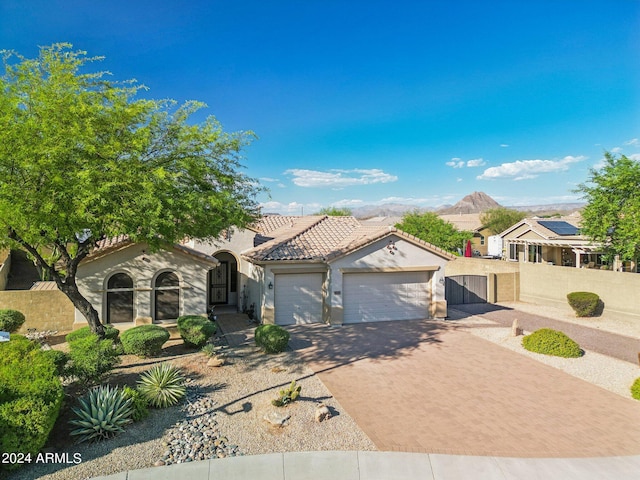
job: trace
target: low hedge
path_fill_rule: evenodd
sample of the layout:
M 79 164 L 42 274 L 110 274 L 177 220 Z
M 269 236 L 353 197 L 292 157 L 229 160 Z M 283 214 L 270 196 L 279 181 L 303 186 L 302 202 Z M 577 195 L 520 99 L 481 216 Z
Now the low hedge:
M 0 418 L 0 452 L 11 453 L 29 453 L 34 456 L 40 451 L 45 444 L 59 414 L 63 399 L 63 389 L 52 357 L 41 350 L 38 344 L 18 335 L 12 335 L 9 342 L 0 343 Z M 16 468 L 20 465 L 0 464 L 0 469 L 4 468 L 9 469 Z
M 156 356 L 160 353 L 165 342 L 169 340 L 170 334 L 167 329 L 157 325 L 142 325 L 125 331 L 120 336 L 121 342 L 123 347 L 124 353 L 136 355 L 140 357 L 147 357 Z
M 567 294 L 568 302 L 575 312 L 577 317 L 590 317 L 595 316 L 600 302 L 599 296 L 597 294 L 590 292 L 574 292 Z
M 25 322 L 25 316 L 20 311 L 9 309 L 0 309 L 0 331 L 12 333 L 16 332 Z
M 289 332 L 277 325 L 271 324 L 264 324 L 257 327 L 254 335 L 255 343 L 267 353 L 279 353 L 284 351 L 287 347 L 290 336 Z
M 189 315 L 187 316 L 182 316 L 177 319 L 177 324 L 178 330 L 186 346 L 194 348 L 202 348 L 207 342 L 216 332 L 216 324 L 204 317 L 193 315 Z
M 69 343 L 75 340 L 81 339 L 93 334 L 89 326 L 85 326 L 71 332 L 65 336 L 65 340 Z M 114 327 L 110 325 L 103 325 L 106 339 L 112 339 L 115 343 L 118 339 L 120 331 Z
M 632 385 L 630 391 L 631 389 L 631 394 L 634 399 L 640 400 L 640 378 L 637 378 Z
M 66 372 L 66 376 L 75 376 L 79 382 L 87 386 L 99 383 L 105 375 L 121 362 L 112 339 L 101 339 L 96 335 L 90 334 L 69 342 L 70 353 L 69 351 L 70 366 Z
M 582 356 L 584 353 L 578 344 L 562 332 L 546 328 L 542 328 L 524 337 L 522 341 L 524 348 L 530 351 L 547 355 L 557 356 L 567 358 L 574 358 Z

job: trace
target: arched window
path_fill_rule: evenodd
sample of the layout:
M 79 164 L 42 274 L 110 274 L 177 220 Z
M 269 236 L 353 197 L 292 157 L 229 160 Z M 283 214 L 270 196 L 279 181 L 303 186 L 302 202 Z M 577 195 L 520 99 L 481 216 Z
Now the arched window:
M 154 286 L 155 306 L 155 321 L 174 320 L 180 316 L 180 297 L 179 278 L 174 272 L 163 272 L 156 278 Z
M 125 273 L 116 273 L 109 278 L 107 283 L 106 304 L 106 323 L 114 323 L 133 322 L 134 319 L 133 308 L 134 293 L 133 288 L 133 281 L 131 277 Z

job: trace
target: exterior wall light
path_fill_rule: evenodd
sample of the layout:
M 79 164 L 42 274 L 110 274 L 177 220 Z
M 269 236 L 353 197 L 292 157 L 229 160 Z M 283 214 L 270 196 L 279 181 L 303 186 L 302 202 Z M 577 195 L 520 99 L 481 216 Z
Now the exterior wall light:
M 271 290 L 273 289 L 273 284 L 271 281 L 268 285 L 268 289 Z

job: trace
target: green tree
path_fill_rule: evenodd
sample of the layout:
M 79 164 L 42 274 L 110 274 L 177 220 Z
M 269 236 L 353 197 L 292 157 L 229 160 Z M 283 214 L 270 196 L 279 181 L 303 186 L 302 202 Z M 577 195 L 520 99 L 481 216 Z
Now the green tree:
M 348 208 L 329 207 L 325 207 L 318 211 L 316 215 L 340 216 L 352 216 L 352 211 Z
M 603 249 L 609 258 L 618 255 L 623 262 L 637 259 L 640 255 L 640 163 L 623 155 L 617 156 L 605 151 L 605 162 L 603 168 L 590 170 L 587 182 L 580 184 L 575 192 L 582 193 L 587 204 L 582 213 L 582 219 L 581 232 L 595 242 L 603 245 Z
M 492 235 L 498 234 L 522 220 L 526 216 L 525 213 L 503 207 L 498 207 L 496 208 L 490 209 L 484 212 L 480 216 L 480 221 L 484 227 L 488 228 Z
M 406 232 L 447 251 L 457 253 L 458 249 L 464 250 L 467 241 L 473 237 L 473 233 L 468 231 L 458 231 L 455 226 L 441 219 L 437 214 L 430 212 L 422 213 L 418 211 L 414 211 L 404 215 L 401 222 L 395 225 L 397 228 Z
M 86 72 L 89 66 L 101 58 L 88 58 L 85 52 L 73 50 L 69 43 L 40 48 L 38 58 L 28 59 L 12 52 L 3 52 L 4 71 L 0 82 L 0 242 L 26 250 L 87 319 L 92 330 L 100 335 L 104 334 L 97 312 L 78 290 L 76 279 L 78 265 L 101 239 L 126 234 L 133 242 L 147 242 L 154 251 L 188 237 L 214 239 L 220 231 L 233 225 L 244 227 L 257 217 L 255 196 L 260 190 L 255 181 L 241 173 L 240 152 L 253 136 L 250 132 L 225 133 L 213 116 L 198 124 L 189 123 L 191 115 L 205 105 L 194 101 L 178 107 L 174 102 L 136 98 L 141 86 L 132 81 L 122 83 L 109 80 L 107 72 Z

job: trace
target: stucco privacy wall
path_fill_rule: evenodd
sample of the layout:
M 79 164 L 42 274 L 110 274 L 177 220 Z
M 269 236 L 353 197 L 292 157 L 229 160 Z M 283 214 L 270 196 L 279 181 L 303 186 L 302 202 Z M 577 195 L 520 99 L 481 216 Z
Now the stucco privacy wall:
M 366 269 L 374 268 L 383 271 L 394 271 L 394 269 L 418 269 L 422 267 L 438 267 L 433 269 L 430 282 L 432 303 L 432 311 L 428 313 L 431 317 L 446 318 L 446 305 L 444 289 L 444 268 L 449 260 L 424 249 L 396 235 L 391 235 L 358 250 L 351 254 L 331 262 L 328 283 L 328 296 L 327 301 L 330 312 L 330 323 L 335 324 L 342 324 L 343 316 L 343 269 Z M 396 249 L 391 251 L 386 248 L 390 241 L 394 241 Z
M 487 301 L 490 303 L 503 302 L 511 302 L 519 300 L 520 288 L 520 275 L 519 273 L 520 263 L 478 258 L 457 257 L 456 259 L 447 263 L 445 269 L 445 273 L 447 277 L 459 275 L 481 275 L 487 277 Z
M 564 267 L 541 264 L 520 262 L 520 300 L 526 302 L 551 305 L 568 311 L 572 311 L 567 302 L 566 295 L 571 292 L 580 291 L 588 291 L 598 294 L 604 304 L 606 313 L 637 321 L 640 320 L 640 274 L 591 269 L 581 269 L 573 267 Z
M 161 272 L 172 271 L 178 275 L 180 282 L 180 314 L 207 315 L 207 272 L 216 264 L 176 250 L 162 250 L 151 254 L 146 244 L 133 244 L 103 256 L 81 264 L 78 270 L 78 285 L 82 293 L 98 312 L 101 320 L 105 320 L 106 308 L 103 302 L 106 290 L 106 281 L 112 274 L 120 272 L 127 273 L 134 281 L 134 318 L 137 323 L 149 323 L 153 315 L 153 287 L 155 279 Z M 86 323 L 85 318 L 76 310 L 75 319 L 76 323 Z
M 34 328 L 40 331 L 44 330 L 69 331 L 73 329 L 74 315 L 74 307 L 70 300 L 61 292 L 57 290 L 40 291 L 28 290 L 14 290 L 10 291 L 0 291 L 0 309 L 13 309 L 22 312 L 25 316 L 25 322 L 19 332 L 26 333 L 28 328 Z

